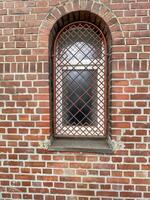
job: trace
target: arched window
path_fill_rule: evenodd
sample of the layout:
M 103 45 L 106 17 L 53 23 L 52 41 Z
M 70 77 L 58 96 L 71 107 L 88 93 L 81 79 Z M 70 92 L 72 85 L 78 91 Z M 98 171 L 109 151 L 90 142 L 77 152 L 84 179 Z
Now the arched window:
M 54 50 L 55 51 L 54 64 L 55 62 L 54 70 L 55 86 L 54 90 L 55 96 L 55 132 L 56 136 L 101 136 L 105 136 L 105 121 L 107 105 L 106 104 L 106 89 L 105 85 L 107 81 L 106 80 L 106 46 L 105 39 L 101 31 L 94 25 L 90 23 L 86 22 L 75 22 L 66 26 L 62 29 L 57 37 Z
M 108 54 L 107 49 L 108 45 L 103 31 L 94 23 L 81 19 L 83 20 L 76 20 L 68 23 L 61 27 L 59 31 L 55 31 L 56 36 L 54 42 L 52 54 L 52 69 L 51 78 L 53 83 L 52 88 L 52 114 L 52 126 L 54 138 L 73 138 L 85 140 L 88 139 L 106 138 L 108 130 L 108 73 L 107 56 Z

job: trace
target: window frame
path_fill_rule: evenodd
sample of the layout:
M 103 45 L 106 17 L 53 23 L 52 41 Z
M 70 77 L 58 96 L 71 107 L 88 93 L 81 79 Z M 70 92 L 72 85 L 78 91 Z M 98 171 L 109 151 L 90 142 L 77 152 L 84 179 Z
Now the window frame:
M 50 76 L 51 82 L 50 80 L 51 94 L 51 122 L 50 120 L 51 126 L 52 134 L 50 138 L 50 150 L 69 151 L 76 151 L 104 153 L 113 153 L 109 135 L 109 90 L 110 92 L 109 83 L 110 85 L 109 80 L 108 74 L 109 76 L 108 61 L 108 45 L 105 37 L 103 33 L 100 28 L 99 28 L 93 23 L 85 21 L 78 21 L 80 20 L 73 22 L 66 25 L 61 28 L 61 29 L 56 35 L 53 46 L 51 56 L 51 67 Z M 59 36 L 63 31 L 65 28 L 71 24 L 80 23 L 78 22 L 83 22 L 91 24 L 97 28 L 98 28 L 101 33 L 103 37 L 105 53 L 105 65 L 104 63 L 105 69 L 104 82 L 105 82 L 104 86 L 105 106 L 105 113 L 104 117 L 105 129 L 105 134 L 102 136 L 95 137 L 91 136 L 90 137 L 84 136 L 75 136 L 77 137 L 71 136 L 63 136 L 61 135 L 59 136 L 55 134 L 55 127 L 56 119 L 55 112 L 56 114 L 55 108 L 56 104 L 55 100 L 56 96 L 56 87 L 55 89 L 56 77 L 54 71 L 55 68 L 56 70 L 56 56 L 55 51 L 56 53 L 56 48 L 57 40 Z M 81 143 L 82 148 L 79 148 L 78 144 L 80 144 L 81 140 L 82 138 L 82 145 Z M 93 143 L 94 147 L 91 148 L 91 144 L 89 143 Z M 77 141 L 77 145 L 74 144 L 75 141 Z
M 53 87 L 54 99 L 53 98 L 54 104 L 54 119 L 53 124 L 54 122 L 54 128 L 53 132 L 55 135 L 55 137 L 74 137 L 72 136 L 63 136 L 62 134 L 58 135 L 56 135 L 56 126 L 55 126 L 57 122 L 56 121 L 57 117 L 56 112 L 56 101 L 58 97 L 55 96 L 57 96 L 56 89 L 56 81 L 57 83 L 56 74 L 56 70 L 57 66 L 56 59 L 57 43 L 60 36 L 67 27 L 78 24 L 83 23 L 92 26 L 99 31 L 102 37 L 102 41 L 104 42 L 104 79 L 104 133 L 103 135 L 93 136 L 83 136 L 84 139 L 84 137 L 89 138 L 94 137 L 101 138 L 99 137 L 103 138 L 107 135 L 107 131 L 108 123 L 107 125 L 108 111 L 108 99 L 107 90 L 108 92 L 107 76 L 108 72 L 107 71 L 107 45 L 105 37 L 101 30 L 95 25 L 93 23 L 84 21 L 75 21 L 64 26 L 59 32 L 56 37 L 54 42 L 53 53 L 53 77 L 54 83 Z M 93 133 L 94 131 L 98 132 L 98 128 L 91 128 L 90 126 L 88 127 L 92 129 L 91 130 Z M 70 127 L 63 127 L 62 125 L 62 132 L 65 131 L 67 132 L 67 129 Z M 82 130 L 85 131 L 87 130 L 82 127 Z M 100 115 L 98 108 L 97 111 Z M 97 81 L 97 85 L 99 82 L 100 81 Z M 81 136 L 75 136 L 78 137 L 83 137 Z M 60 82 L 62 83 L 62 79 Z M 75 130 L 71 130 L 74 131 L 75 133 Z M 60 97 L 59 97 L 59 98 L 63 99 Z M 98 66 L 97 69 L 98 71 Z M 99 73 L 101 72 L 96 72 Z M 98 96 L 97 99 L 98 101 Z M 97 118 L 99 119 L 98 116 Z M 99 87 L 98 88 L 99 90 Z M 98 92 L 97 93 L 98 95 Z M 62 116 L 62 113 L 61 114 Z

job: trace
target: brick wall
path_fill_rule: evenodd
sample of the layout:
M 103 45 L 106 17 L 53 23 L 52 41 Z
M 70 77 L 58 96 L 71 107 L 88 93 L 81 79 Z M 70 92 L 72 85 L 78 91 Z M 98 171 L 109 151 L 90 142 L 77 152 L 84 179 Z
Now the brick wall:
M 100 1 L 82 0 L 0 0 L 0 107 L 1 111 L 0 122 L 0 198 L 6 200 L 18 199 L 23 200 L 27 199 L 36 200 L 145 200 L 150 198 L 150 167 L 149 163 L 150 133 L 150 43 L 150 5 L 149 0 L 103 0 Z M 111 126 L 112 139 L 114 146 L 114 155 L 105 155 L 89 153 L 52 152 L 40 146 L 41 142 L 48 140 L 50 133 L 49 100 L 50 96 L 49 92 L 48 37 L 50 31 L 57 19 L 58 19 L 66 13 L 77 10 L 89 10 L 103 18 L 108 25 L 112 35 L 111 86 L 112 93 Z

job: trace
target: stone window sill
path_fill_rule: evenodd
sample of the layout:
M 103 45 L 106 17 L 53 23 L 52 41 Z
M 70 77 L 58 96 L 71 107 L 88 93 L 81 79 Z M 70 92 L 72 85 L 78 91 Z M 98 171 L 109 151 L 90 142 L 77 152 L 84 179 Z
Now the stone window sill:
M 78 152 L 89 152 L 93 153 L 108 154 L 113 154 L 113 149 L 109 141 L 108 143 L 108 140 L 99 138 L 94 138 L 88 139 L 78 138 L 52 138 L 48 146 L 48 150 L 53 151 L 61 151 Z

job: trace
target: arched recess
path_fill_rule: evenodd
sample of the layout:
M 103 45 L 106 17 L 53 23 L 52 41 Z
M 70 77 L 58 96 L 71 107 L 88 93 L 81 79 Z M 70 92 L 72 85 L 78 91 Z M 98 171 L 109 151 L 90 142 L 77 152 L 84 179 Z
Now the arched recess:
M 109 88 L 110 78 L 110 67 L 109 60 L 111 60 L 111 54 L 112 38 L 111 33 L 108 26 L 104 20 L 100 17 L 98 15 L 86 10 L 81 10 L 83 11 L 74 11 L 64 15 L 56 21 L 51 30 L 49 36 L 49 42 L 48 40 L 49 48 L 48 46 L 49 52 L 49 57 L 50 81 L 50 90 L 51 96 L 51 116 L 53 116 L 51 119 L 51 129 L 54 134 L 54 131 L 57 136 L 56 132 L 62 133 L 62 135 L 71 134 L 62 128 L 58 132 L 58 129 L 54 127 L 59 127 L 58 123 L 59 124 L 62 118 L 62 114 L 61 114 L 60 110 L 63 109 L 63 104 L 56 105 L 56 101 L 58 102 L 55 97 L 56 95 L 58 98 L 58 90 L 60 94 L 59 97 L 62 93 L 62 87 L 60 87 L 61 80 L 58 81 L 58 76 L 56 72 L 55 71 L 55 67 L 57 68 L 55 64 L 56 60 L 56 54 L 55 47 L 56 43 L 55 42 L 59 35 L 65 27 L 73 23 L 78 22 L 84 22 L 93 24 L 94 27 L 95 25 L 95 31 L 97 32 L 96 26 L 100 31 L 103 38 L 105 45 L 104 49 L 105 53 L 104 53 L 104 57 L 101 61 L 104 63 L 100 66 L 103 66 L 105 71 L 104 76 L 105 83 L 104 86 L 100 84 L 101 80 L 96 83 L 95 83 L 99 89 L 98 90 L 99 92 L 101 87 L 105 87 L 100 91 L 103 91 L 103 93 L 100 97 L 100 92 L 97 94 L 100 98 L 104 95 L 103 99 L 105 103 L 103 103 L 103 108 L 104 106 L 103 112 L 101 108 L 101 114 L 100 114 L 100 110 L 96 115 L 101 115 L 101 118 L 103 115 L 103 120 L 101 122 L 104 120 L 104 124 L 100 127 L 100 125 L 97 126 L 93 125 L 100 128 L 96 129 L 97 134 L 91 128 L 90 133 L 87 133 L 90 131 L 84 131 L 87 135 L 92 133 L 93 136 L 95 134 L 99 137 L 107 137 L 110 132 L 108 129 L 109 129 L 108 122 L 110 112 L 109 108 L 110 96 Z M 100 72 L 100 68 L 98 69 L 97 67 L 97 73 L 99 74 L 104 72 Z M 94 121 L 99 119 L 100 118 L 96 118 L 92 120 Z M 61 79 L 60 76 L 59 74 L 59 79 Z M 104 130 L 100 131 L 101 128 Z M 96 107 L 92 109 L 97 109 Z M 94 114 L 95 116 L 94 112 L 93 110 L 93 116 Z M 62 123 L 59 125 L 62 126 Z M 102 55 L 103 53 L 101 53 L 101 57 Z M 57 92 L 53 91 L 57 90 Z M 77 134 L 77 131 L 76 133 L 73 134 Z M 102 48 L 101 51 L 103 51 Z M 71 127 L 70 126 L 69 131 Z M 55 108 L 57 107 L 58 109 Z
M 50 85 L 51 93 L 51 102 L 55 102 L 50 106 L 54 117 L 51 120 L 53 126 L 54 124 L 53 133 L 58 136 L 67 136 L 72 134 L 77 136 L 88 137 L 94 136 L 101 137 L 105 137 L 108 132 L 108 113 L 109 115 L 108 109 L 109 97 L 108 93 L 109 85 L 109 64 L 107 64 L 111 50 L 111 35 L 109 30 L 103 19 L 102 20 L 99 16 L 88 11 L 75 11 L 61 17 L 54 25 L 49 36 L 49 52 L 50 58 L 49 62 L 51 86 Z M 73 125 L 77 126 L 76 127 L 75 131 Z M 68 81 L 70 82 L 69 87 L 68 86 Z M 88 92 L 86 91 L 88 86 Z M 66 125 L 68 127 L 66 131 Z
M 40 48 L 44 48 L 48 47 L 49 43 L 49 35 L 52 30 L 53 27 L 57 20 L 58 20 L 62 17 L 72 12 L 79 11 L 88 11 L 100 17 L 104 21 L 111 33 L 112 37 L 112 43 L 111 47 L 114 45 L 123 45 L 125 44 L 124 35 L 120 24 L 117 18 L 113 12 L 104 4 L 100 2 L 96 2 L 93 0 L 67 0 L 61 3 L 60 3 L 56 6 L 50 10 L 48 14 L 41 24 L 41 25 L 39 29 L 38 40 L 38 47 Z
M 106 39 L 107 43 L 107 48 L 108 64 L 109 72 L 111 69 L 111 50 L 114 45 L 124 45 L 125 43 L 124 36 L 120 25 L 116 17 L 110 9 L 103 4 L 102 3 L 89 0 L 88 1 L 84 0 L 79 1 L 69 0 L 64 3 L 60 4 L 54 8 L 52 8 L 47 16 L 40 26 L 38 38 L 38 48 L 45 49 L 51 51 L 53 48 L 55 38 L 58 32 L 66 25 L 74 21 L 81 21 L 83 20 L 92 22 L 93 24 L 100 28 L 104 35 Z M 52 59 L 50 59 L 50 66 L 52 66 L 52 62 L 51 64 Z M 50 54 L 46 56 L 52 55 L 52 52 L 48 52 Z M 108 79 L 109 81 L 109 76 Z

